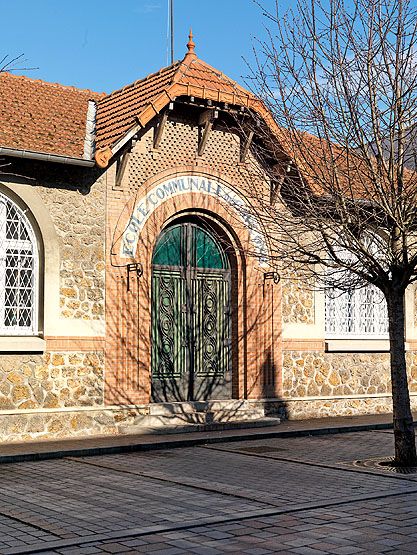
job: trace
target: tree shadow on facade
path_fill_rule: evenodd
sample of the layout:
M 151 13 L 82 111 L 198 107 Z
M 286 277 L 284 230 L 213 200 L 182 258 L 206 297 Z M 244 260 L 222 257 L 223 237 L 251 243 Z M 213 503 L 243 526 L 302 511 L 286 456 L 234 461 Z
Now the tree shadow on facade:
M 247 319 L 248 301 L 246 294 L 232 294 L 229 310 L 229 330 L 212 344 L 211 366 L 223 371 L 205 372 L 203 377 L 189 371 L 189 366 L 179 364 L 175 357 L 183 356 L 174 349 L 165 349 L 164 343 L 155 345 L 155 338 L 158 333 L 165 334 L 163 318 L 153 323 L 153 309 L 152 275 L 130 276 L 128 289 L 127 268 L 115 268 L 111 275 L 113 292 L 107 308 L 108 338 L 107 344 L 106 397 L 108 403 L 128 406 L 134 410 L 148 407 L 151 412 L 157 409 L 148 403 L 176 403 L 172 416 L 181 417 L 184 423 L 195 423 L 195 415 L 190 408 L 190 402 L 209 412 L 213 403 L 222 399 L 229 405 L 229 410 L 222 413 L 222 421 L 235 420 L 239 417 L 239 409 L 251 398 L 255 406 L 264 405 L 269 413 L 276 415 L 276 408 L 266 400 L 274 397 L 275 405 L 280 392 L 279 337 L 273 336 L 273 289 L 279 286 L 261 282 L 258 287 L 259 306 L 251 300 L 251 319 Z M 184 328 L 179 335 L 189 346 L 199 349 L 187 335 L 191 332 L 184 321 Z M 156 355 L 163 364 L 163 379 L 157 375 L 153 359 Z M 251 334 L 251 352 L 247 353 L 248 338 Z M 185 370 L 177 376 L 173 370 L 180 367 Z M 236 325 L 238 317 L 242 318 L 243 326 Z M 192 332 L 197 336 L 202 333 L 198 328 Z M 225 366 L 222 361 L 226 355 L 229 361 Z M 236 286 L 232 275 L 232 288 Z M 223 347 L 226 340 L 227 350 Z

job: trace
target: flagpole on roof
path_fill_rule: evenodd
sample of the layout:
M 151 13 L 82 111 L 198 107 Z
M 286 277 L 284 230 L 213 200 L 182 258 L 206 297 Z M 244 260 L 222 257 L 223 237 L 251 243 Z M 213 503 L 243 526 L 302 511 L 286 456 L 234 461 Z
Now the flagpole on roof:
M 171 60 L 171 64 L 173 64 L 174 60 L 174 0 L 169 0 L 169 4 L 170 24 L 170 48 Z

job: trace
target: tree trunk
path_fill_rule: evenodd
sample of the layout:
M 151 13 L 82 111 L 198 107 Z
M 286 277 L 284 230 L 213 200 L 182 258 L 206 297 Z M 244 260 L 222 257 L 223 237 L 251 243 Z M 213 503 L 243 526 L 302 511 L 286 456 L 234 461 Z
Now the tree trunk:
M 390 354 L 393 410 L 393 421 L 395 445 L 395 464 L 402 466 L 410 466 L 417 465 L 415 438 L 411 409 L 406 368 L 405 345 L 405 291 L 394 288 L 387 294 L 387 302 L 389 322 Z

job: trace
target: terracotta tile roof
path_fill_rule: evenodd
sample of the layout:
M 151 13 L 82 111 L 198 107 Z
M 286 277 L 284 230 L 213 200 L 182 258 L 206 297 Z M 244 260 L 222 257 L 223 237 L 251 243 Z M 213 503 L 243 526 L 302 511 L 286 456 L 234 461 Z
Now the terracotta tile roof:
M 187 96 L 247 106 L 259 112 L 270 125 L 275 125 L 270 114 L 261 101 L 234 81 L 198 58 L 194 52 L 194 46 L 191 40 L 188 45 L 189 49 L 184 59 L 108 95 L 15 75 L 5 72 L 0 74 L 0 147 L 73 157 L 83 158 L 88 100 L 94 100 L 97 104 L 96 129 L 96 161 L 100 167 L 106 167 L 110 159 L 117 151 L 122 141 L 139 128 L 145 125 L 171 101 L 180 96 Z
M 101 100 L 98 105 L 96 125 L 97 143 L 97 148 L 101 148 L 110 146 L 126 133 L 131 127 L 137 123 L 137 119 L 144 107 L 151 103 L 160 93 L 169 87 L 180 64 L 178 61 L 177 63 L 145 78 L 137 81 L 119 90 L 115 91 Z
M 0 146 L 14 149 L 35 151 L 72 157 L 83 158 L 84 142 L 86 131 L 86 117 L 89 100 L 98 100 L 104 95 L 87 90 L 81 90 L 76 88 L 15 75 L 3 71 L 0 75 Z
M 178 82 L 185 85 L 203 87 L 212 91 L 218 91 L 221 93 L 228 93 L 237 97 L 250 97 L 253 95 L 241 87 L 236 82 L 198 58 L 190 58 L 187 64 L 187 57 L 179 66 L 178 77 Z
M 179 96 L 185 95 L 248 106 L 259 102 L 252 94 L 241 87 L 234 81 L 198 58 L 194 53 L 189 51 L 184 59 L 145 78 L 112 93 L 99 101 L 97 113 L 96 141 L 97 153 L 96 159 L 100 165 L 106 166 L 110 157 L 117 151 L 117 143 L 123 139 L 129 131 L 139 125 L 144 126 L 172 100 Z

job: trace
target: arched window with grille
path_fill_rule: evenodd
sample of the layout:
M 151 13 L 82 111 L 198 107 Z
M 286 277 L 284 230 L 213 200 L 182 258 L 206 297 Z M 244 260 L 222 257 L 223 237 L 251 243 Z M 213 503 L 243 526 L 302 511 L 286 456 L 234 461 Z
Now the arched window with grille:
M 24 211 L 8 197 L 0 192 L 0 336 L 38 335 L 38 302 L 39 280 L 39 260 L 37 240 L 32 226 Z

